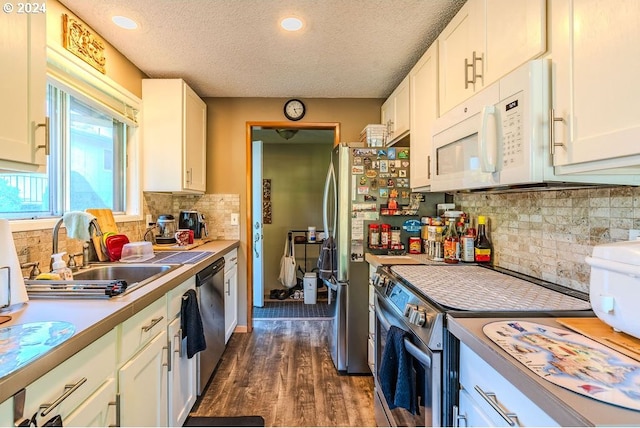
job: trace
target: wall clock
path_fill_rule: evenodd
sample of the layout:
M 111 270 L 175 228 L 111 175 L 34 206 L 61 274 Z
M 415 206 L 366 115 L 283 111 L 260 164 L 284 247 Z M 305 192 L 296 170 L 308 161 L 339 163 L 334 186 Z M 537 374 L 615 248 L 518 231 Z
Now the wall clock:
M 301 100 L 297 99 L 291 99 L 286 101 L 284 105 L 284 114 L 286 118 L 293 121 L 297 121 L 303 118 L 306 112 L 306 108 L 304 104 Z

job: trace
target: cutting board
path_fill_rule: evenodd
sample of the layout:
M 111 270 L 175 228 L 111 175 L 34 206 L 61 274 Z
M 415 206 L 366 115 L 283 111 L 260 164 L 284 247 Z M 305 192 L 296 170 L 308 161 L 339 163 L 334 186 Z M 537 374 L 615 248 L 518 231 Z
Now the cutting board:
M 104 209 L 90 208 L 85 210 L 86 212 L 95 216 L 102 233 L 109 232 L 118 233 L 118 229 L 111 209 Z M 102 237 L 100 236 L 93 236 L 92 241 L 96 250 L 97 255 L 100 261 L 108 261 L 109 259 L 108 255 L 103 252 L 101 243 Z
M 615 332 L 613 328 L 596 317 L 597 318 L 562 318 L 555 320 L 560 324 L 597 342 L 615 350 L 640 362 L 640 339 L 634 337 L 622 332 Z

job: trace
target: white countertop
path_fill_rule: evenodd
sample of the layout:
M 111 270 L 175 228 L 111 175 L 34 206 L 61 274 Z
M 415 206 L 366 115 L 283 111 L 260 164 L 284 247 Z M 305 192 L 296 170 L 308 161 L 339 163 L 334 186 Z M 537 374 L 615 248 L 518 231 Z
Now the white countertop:
M 485 324 L 496 321 L 505 320 L 528 321 L 559 328 L 566 328 L 551 318 L 520 318 L 516 316 L 509 318 L 464 318 L 448 315 L 447 320 L 449 331 L 486 361 L 497 371 L 521 391 L 532 401 L 562 426 L 578 426 L 627 425 L 636 426 L 640 425 L 640 412 L 609 404 L 586 397 L 556 385 L 541 378 L 503 350 L 484 334 L 482 329 Z
M 163 296 L 166 292 L 180 284 L 214 261 L 224 256 L 224 254 L 239 246 L 239 242 L 234 240 L 221 240 L 211 241 L 193 250 L 212 252 L 212 255 L 194 264 L 184 265 L 143 286 L 121 296 L 109 299 L 33 299 L 14 311 L 1 314 L 12 316 L 11 321 L 1 324 L 0 328 L 20 324 L 48 321 L 63 321 L 75 325 L 75 332 L 72 337 L 20 369 L 0 379 L 0 403 L 85 347 L 108 332 L 122 322 Z

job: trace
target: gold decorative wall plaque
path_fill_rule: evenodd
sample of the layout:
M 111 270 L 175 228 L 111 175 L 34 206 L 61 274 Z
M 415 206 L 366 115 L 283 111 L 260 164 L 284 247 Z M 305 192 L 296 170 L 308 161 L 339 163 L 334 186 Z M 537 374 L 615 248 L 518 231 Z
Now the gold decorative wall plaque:
M 63 13 L 63 47 L 102 73 L 106 73 L 105 65 L 106 61 L 104 54 L 104 43 L 87 27 L 82 22 Z

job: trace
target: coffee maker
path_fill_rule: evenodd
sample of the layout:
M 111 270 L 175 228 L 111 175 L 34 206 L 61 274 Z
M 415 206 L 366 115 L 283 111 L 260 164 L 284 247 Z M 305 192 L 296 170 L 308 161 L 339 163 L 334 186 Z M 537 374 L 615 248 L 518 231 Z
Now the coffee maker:
M 200 239 L 205 238 L 208 234 L 207 228 L 204 215 L 197 211 L 180 211 L 179 218 L 179 229 L 188 229 L 194 231 L 194 239 Z

